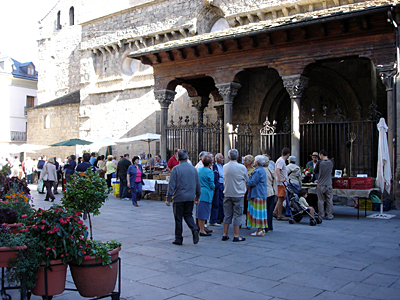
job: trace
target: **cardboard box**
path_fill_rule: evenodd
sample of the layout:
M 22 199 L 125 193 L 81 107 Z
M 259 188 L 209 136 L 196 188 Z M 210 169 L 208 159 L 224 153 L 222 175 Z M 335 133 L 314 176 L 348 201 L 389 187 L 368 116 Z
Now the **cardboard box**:
M 341 177 L 339 178 L 334 178 L 334 188 L 337 189 L 350 189 L 350 178 L 346 177 Z
M 372 189 L 373 187 L 373 178 L 371 177 L 351 177 L 350 180 L 350 189 L 357 189 L 361 190 Z
M 153 180 L 160 180 L 160 176 L 158 175 L 153 175 Z
M 159 177 L 160 175 L 160 180 L 166 180 L 168 176 L 169 178 L 170 174 L 160 174 Z

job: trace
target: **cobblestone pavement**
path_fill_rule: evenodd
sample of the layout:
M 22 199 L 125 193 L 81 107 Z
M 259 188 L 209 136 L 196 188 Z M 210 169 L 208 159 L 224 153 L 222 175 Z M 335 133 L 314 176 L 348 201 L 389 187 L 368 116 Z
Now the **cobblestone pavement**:
M 141 200 L 138 207 L 133 207 L 131 201 L 122 201 L 111 195 L 103 208 L 100 215 L 93 218 L 95 239 L 104 240 L 113 239 L 122 241 L 122 288 L 121 299 L 147 299 L 151 300 L 164 299 L 184 300 L 193 299 L 313 299 L 318 300 L 341 299 L 399 299 L 400 289 L 400 237 L 400 211 L 390 211 L 389 214 L 396 214 L 395 218 L 388 220 L 361 218 L 357 220 L 355 208 L 334 206 L 335 218 L 314 227 L 309 226 L 307 219 L 292 225 L 287 222 L 274 221 L 274 231 L 262 237 L 250 237 L 252 230 L 241 229 L 240 234 L 247 239 L 244 243 L 232 243 L 233 227 L 229 233 L 231 239 L 225 242 L 221 241 L 222 227 L 210 227 L 215 231 L 211 237 L 200 237 L 200 241 L 197 245 L 193 244 L 190 230 L 184 224 L 184 241 L 182 246 L 173 245 L 174 233 L 174 223 L 172 207 L 167 207 L 162 201 Z M 43 202 L 44 195 L 38 195 L 33 185 L 32 194 L 36 208 L 50 207 L 51 203 Z M 53 299 L 82 299 L 77 292 L 66 291 Z M 72 279 L 68 274 L 66 287 L 74 287 Z M 55 203 L 59 203 L 62 195 L 57 195 Z M 12 292 L 13 298 L 18 299 L 18 293 Z M 33 295 L 32 299 L 42 299 Z

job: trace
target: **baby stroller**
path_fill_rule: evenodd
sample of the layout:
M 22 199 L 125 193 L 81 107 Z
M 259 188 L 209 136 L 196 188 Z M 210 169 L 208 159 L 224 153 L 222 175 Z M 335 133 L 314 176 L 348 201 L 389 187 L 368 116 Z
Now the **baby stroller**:
M 302 219 L 303 217 L 308 215 L 310 218 L 310 226 L 314 226 L 317 224 L 321 224 L 322 220 L 320 216 L 315 212 L 314 211 L 314 216 L 310 215 L 309 209 L 305 209 L 300 205 L 299 201 L 299 197 L 298 195 L 299 189 L 295 186 L 289 181 L 289 183 L 285 185 L 288 196 L 290 201 L 289 206 L 291 213 L 291 219 L 290 217 L 289 222 L 290 224 L 299 223 Z

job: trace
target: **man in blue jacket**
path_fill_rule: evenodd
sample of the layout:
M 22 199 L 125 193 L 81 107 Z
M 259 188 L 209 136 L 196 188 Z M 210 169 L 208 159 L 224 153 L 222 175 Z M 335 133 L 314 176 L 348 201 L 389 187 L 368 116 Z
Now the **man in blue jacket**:
M 182 231 L 183 233 L 182 222 L 183 217 L 188 226 L 191 230 L 193 235 L 193 243 L 197 244 L 199 240 L 199 230 L 195 223 L 193 216 L 193 210 L 194 204 L 198 204 L 201 192 L 200 182 L 197 170 L 187 162 L 188 155 L 186 150 L 179 150 L 178 155 L 179 165 L 175 166 L 172 171 L 170 177 L 166 201 L 165 202 L 167 206 L 170 206 L 171 198 L 173 199 L 173 209 L 175 221 L 175 239 L 172 243 L 176 245 L 182 245 L 183 242 Z

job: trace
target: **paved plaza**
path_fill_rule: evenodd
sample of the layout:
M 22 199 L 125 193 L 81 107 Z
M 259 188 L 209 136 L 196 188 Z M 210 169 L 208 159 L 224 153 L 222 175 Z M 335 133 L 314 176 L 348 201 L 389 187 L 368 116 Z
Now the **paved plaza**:
M 230 240 L 222 242 L 222 227 L 209 227 L 215 231 L 211 237 L 200 237 L 200 243 L 193 245 L 191 231 L 184 225 L 184 239 L 182 247 L 171 244 L 174 239 L 174 223 L 172 207 L 167 207 L 163 201 L 141 200 L 138 207 L 133 207 L 131 201 L 122 201 L 111 195 L 103 208 L 100 215 L 93 218 L 95 239 L 104 240 L 115 239 L 123 242 L 121 254 L 122 262 L 122 290 L 121 299 L 178 300 L 201 299 L 292 299 L 296 300 L 307 299 L 323 300 L 336 299 L 400 299 L 400 289 L 400 221 L 400 211 L 389 211 L 397 216 L 389 220 L 367 219 L 363 217 L 357 220 L 357 210 L 350 207 L 334 207 L 335 218 L 314 227 L 308 226 L 308 220 L 304 219 L 298 224 L 274 221 L 274 231 L 262 237 L 250 237 L 252 230 L 241 229 L 240 234 L 248 240 L 233 244 L 233 227 L 229 231 Z M 33 190 L 35 208 L 48 208 L 52 204 L 43 201 L 45 195 L 39 195 Z M 55 296 L 54 299 L 84 299 L 76 292 L 66 291 L 61 295 Z M 68 274 L 67 287 L 74 287 L 72 279 Z M 59 203 L 62 195 L 57 195 L 55 203 Z M 13 299 L 19 299 L 17 293 L 13 292 Z M 42 299 L 33 295 L 32 299 Z

